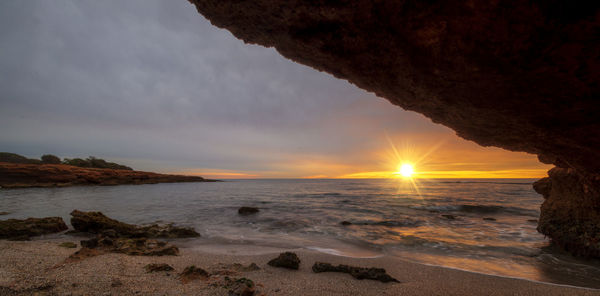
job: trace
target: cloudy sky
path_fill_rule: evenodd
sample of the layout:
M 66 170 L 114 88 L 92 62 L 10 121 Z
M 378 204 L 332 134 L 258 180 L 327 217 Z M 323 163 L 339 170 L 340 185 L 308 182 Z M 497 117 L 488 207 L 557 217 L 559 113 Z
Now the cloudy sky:
M 141 170 L 195 174 L 211 177 L 347 177 L 376 176 L 395 171 L 401 161 L 417 162 L 416 171 L 441 177 L 464 176 L 541 177 L 549 167 L 539 164 L 533 155 L 505 151 L 497 148 L 484 148 L 459 138 L 450 129 L 433 123 L 421 115 L 403 110 L 346 82 L 283 58 L 272 49 L 245 44 L 226 31 L 212 26 L 186 0 L 38 1 L 0 1 L 0 150 L 36 157 L 48 152 L 63 157 L 84 157 L 91 155 L 126 164 Z

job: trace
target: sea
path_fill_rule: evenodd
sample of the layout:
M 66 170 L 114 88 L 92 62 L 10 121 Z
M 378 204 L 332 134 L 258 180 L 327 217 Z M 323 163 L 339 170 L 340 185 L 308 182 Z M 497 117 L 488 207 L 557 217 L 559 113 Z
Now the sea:
M 385 256 L 394 256 L 414 262 L 463 270 L 472 272 L 558 284 L 600 289 L 600 262 L 596 260 L 575 258 L 551 246 L 548 238 L 536 231 L 537 221 L 543 197 L 534 192 L 531 185 L 534 179 L 253 179 L 206 183 L 188 183 L 52 188 L 0 189 L 0 212 L 9 212 L 0 219 L 57 216 L 63 217 L 68 224 L 71 210 L 100 211 L 112 218 L 133 224 L 168 223 L 194 227 L 202 236 L 196 239 L 182 239 L 176 244 L 191 248 L 213 245 L 243 251 L 249 254 L 272 249 L 308 249 L 340 256 L 367 258 Z M 251 215 L 238 215 L 238 208 L 243 206 L 257 207 L 261 212 Z

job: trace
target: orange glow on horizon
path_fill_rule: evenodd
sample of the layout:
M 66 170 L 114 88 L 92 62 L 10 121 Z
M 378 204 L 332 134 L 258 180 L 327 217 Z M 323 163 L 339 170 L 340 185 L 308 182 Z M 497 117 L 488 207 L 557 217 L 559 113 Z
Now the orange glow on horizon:
M 396 136 L 394 140 L 382 134 L 382 140 L 366 151 L 352 151 L 348 154 L 343 153 L 326 155 L 294 152 L 286 153 L 285 161 L 266 163 L 262 170 L 230 170 L 214 168 L 198 168 L 176 171 L 171 173 L 202 176 L 213 179 L 243 179 L 276 178 L 333 179 L 366 179 L 370 178 L 383 179 L 394 179 L 400 182 L 405 180 L 418 185 L 418 179 L 466 178 L 471 179 L 483 178 L 541 178 L 547 176 L 547 171 L 553 166 L 540 163 L 534 155 L 503 150 L 499 148 L 485 148 L 458 138 L 439 136 L 409 134 Z
M 528 170 L 520 170 L 502 170 L 480 171 L 420 171 L 412 175 L 412 178 L 422 179 L 467 178 L 465 179 L 488 178 L 541 178 L 547 176 L 547 169 L 542 169 L 538 170 L 534 169 Z M 372 172 L 361 172 L 339 175 L 334 178 L 347 179 L 366 179 L 371 178 L 375 179 L 394 178 L 398 178 L 398 172 L 390 171 L 376 171 Z

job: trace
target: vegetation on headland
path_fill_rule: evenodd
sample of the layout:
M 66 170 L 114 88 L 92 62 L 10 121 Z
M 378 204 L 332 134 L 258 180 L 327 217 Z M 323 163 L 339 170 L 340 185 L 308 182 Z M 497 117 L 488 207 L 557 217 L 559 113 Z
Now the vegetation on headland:
M 14 153 L 0 152 L 0 162 L 27 164 L 63 164 L 86 168 L 102 168 L 120 170 L 134 170 L 130 167 L 112 162 L 108 162 L 103 159 L 97 158 L 93 156 L 89 156 L 87 159 L 75 158 L 70 159 L 66 158 L 62 160 L 57 156 L 50 154 L 45 154 L 39 159 L 31 159 Z
M 39 159 L 30 159 L 17 154 L 0 152 L 0 188 L 54 187 L 94 185 L 148 184 L 190 182 L 213 182 L 217 180 L 210 180 L 197 176 L 173 175 L 139 171 L 135 171 L 129 167 L 93 157 L 85 159 L 61 159 L 56 156 L 48 154 L 43 156 Z

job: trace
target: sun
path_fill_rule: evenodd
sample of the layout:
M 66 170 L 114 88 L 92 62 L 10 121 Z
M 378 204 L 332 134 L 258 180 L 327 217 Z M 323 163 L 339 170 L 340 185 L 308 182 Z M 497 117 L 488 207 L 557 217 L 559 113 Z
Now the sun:
M 397 174 L 403 176 L 401 177 L 410 178 L 414 173 L 414 169 L 413 165 L 406 163 L 399 165 Z

